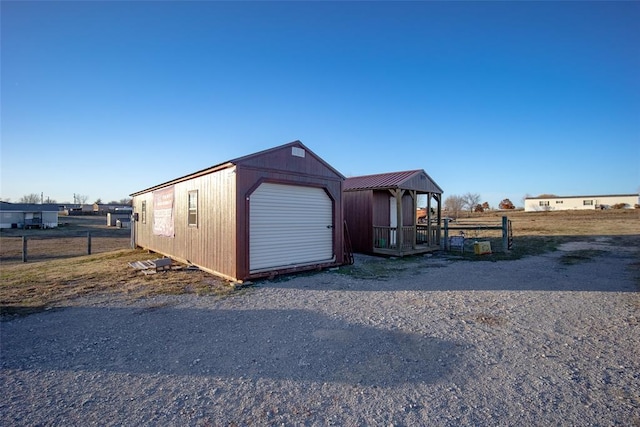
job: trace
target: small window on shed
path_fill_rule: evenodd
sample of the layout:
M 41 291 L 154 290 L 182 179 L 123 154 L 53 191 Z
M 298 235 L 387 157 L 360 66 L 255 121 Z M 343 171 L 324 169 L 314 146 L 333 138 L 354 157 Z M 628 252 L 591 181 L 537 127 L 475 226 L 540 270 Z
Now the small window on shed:
M 198 223 L 197 222 L 198 198 L 198 194 L 197 190 L 195 191 L 190 191 L 188 194 L 188 225 L 190 226 L 197 227 Z
M 142 201 L 141 208 L 141 222 L 144 224 L 146 224 L 146 216 L 147 212 L 146 205 L 146 201 Z
M 593 200 L 583 200 L 583 205 L 586 206 L 592 206 L 593 204 Z
M 549 206 L 549 201 L 539 201 L 539 206 Z

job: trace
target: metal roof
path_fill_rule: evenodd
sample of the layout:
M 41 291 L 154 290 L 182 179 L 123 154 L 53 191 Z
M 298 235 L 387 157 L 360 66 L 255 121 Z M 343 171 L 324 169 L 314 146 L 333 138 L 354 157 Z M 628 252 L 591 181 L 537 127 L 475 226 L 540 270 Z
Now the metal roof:
M 18 203 L 0 202 L 0 211 L 14 211 L 37 212 L 45 212 L 59 211 L 59 206 L 56 204 L 42 204 L 22 203 Z
M 350 177 L 346 178 L 343 184 L 343 191 L 349 191 L 398 188 L 401 189 L 411 189 L 438 192 L 443 193 L 442 189 L 429 177 L 424 170 L 411 170 L 407 171 L 402 171 L 362 176 Z M 417 186 L 411 181 L 417 178 L 421 179 L 426 182 L 422 185 Z

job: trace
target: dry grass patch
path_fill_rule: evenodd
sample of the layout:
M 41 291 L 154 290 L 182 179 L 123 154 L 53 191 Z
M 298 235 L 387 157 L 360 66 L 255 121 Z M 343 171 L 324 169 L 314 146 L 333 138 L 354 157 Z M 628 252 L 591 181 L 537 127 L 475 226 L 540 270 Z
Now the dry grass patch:
M 490 241 L 495 252 L 490 255 L 476 256 L 471 252 L 466 252 L 462 258 L 466 259 L 491 261 L 516 259 L 526 256 L 535 255 L 557 250 L 560 245 L 574 241 L 590 241 L 606 237 L 610 246 L 637 247 L 640 243 L 640 209 L 602 210 L 589 210 L 542 212 L 506 211 L 479 213 L 464 213 L 453 226 L 500 225 L 502 216 L 507 216 L 512 224 L 514 247 L 507 255 L 501 252 L 501 230 L 469 230 L 465 232 L 467 238 Z M 572 260 L 567 257 L 567 263 L 576 262 L 577 258 Z M 458 232 L 451 230 L 450 236 Z M 596 254 L 588 254 L 591 259 Z
M 605 253 L 605 251 L 599 250 L 582 250 L 578 251 L 573 251 L 562 255 L 559 260 L 560 263 L 566 265 L 572 265 L 584 263 L 593 261 L 596 257 L 600 256 Z
M 146 275 L 128 266 L 129 262 L 146 260 L 154 257 L 143 250 L 119 250 L 111 252 L 87 256 L 38 262 L 4 265 L 0 271 L 0 308 L 4 314 L 20 307 L 53 307 L 64 304 L 83 296 L 100 294 L 114 298 L 137 299 L 160 294 L 180 294 L 189 293 L 223 295 L 230 292 L 234 289 L 226 283 L 205 272 L 186 270 L 173 270 L 150 275 Z
M 0 261 L 3 266 L 15 263 L 22 263 L 23 236 L 27 238 L 27 257 L 29 262 L 51 260 L 86 255 L 88 243 L 87 234 L 91 233 L 91 254 L 97 254 L 130 248 L 130 230 L 107 227 L 105 216 L 90 216 L 68 217 L 60 216 L 60 220 L 63 226 L 51 229 L 1 229 L 0 234 Z
M 85 296 L 102 296 L 109 300 L 133 300 L 161 294 L 183 294 L 188 293 L 222 295 L 232 292 L 233 288 L 223 281 L 207 273 L 197 271 L 175 270 L 148 276 L 128 266 L 129 262 L 145 260 L 156 257 L 144 251 L 124 249 L 129 244 L 128 231 L 105 226 L 103 218 L 85 217 L 74 218 L 70 217 L 63 220 L 69 223 L 56 230 L 3 230 L 0 236 L 0 313 L 29 311 L 73 304 Z M 599 236 L 608 236 L 609 245 L 623 247 L 640 247 L 640 210 L 609 210 L 605 211 L 524 212 L 493 212 L 478 214 L 468 214 L 468 218 L 460 218 L 458 223 L 499 224 L 503 215 L 507 215 L 513 223 L 514 249 L 507 254 L 499 252 L 481 257 L 465 253 L 463 259 L 486 260 L 494 261 L 514 259 L 556 250 L 559 245 L 570 241 L 595 239 Z M 341 267 L 340 272 L 364 279 L 384 278 L 409 265 L 403 260 L 390 265 L 386 263 L 366 263 L 361 265 Z M 591 253 L 569 254 L 563 261 L 567 263 L 587 262 L 599 254 Z M 29 236 L 29 263 L 21 263 L 21 234 Z M 77 256 L 86 250 L 86 231 L 93 233 L 92 248 L 94 255 Z M 479 237 L 493 237 L 499 240 L 500 233 L 478 231 Z M 640 284 L 640 262 L 631 266 Z
M 499 225 L 501 216 L 507 216 L 512 222 L 514 237 L 531 236 L 595 236 L 636 235 L 640 234 L 640 209 L 625 209 L 615 210 L 611 209 L 602 211 L 588 210 L 542 212 L 507 211 L 480 213 L 465 213 L 468 217 L 461 218 L 456 222 L 460 224 L 485 223 L 491 222 Z

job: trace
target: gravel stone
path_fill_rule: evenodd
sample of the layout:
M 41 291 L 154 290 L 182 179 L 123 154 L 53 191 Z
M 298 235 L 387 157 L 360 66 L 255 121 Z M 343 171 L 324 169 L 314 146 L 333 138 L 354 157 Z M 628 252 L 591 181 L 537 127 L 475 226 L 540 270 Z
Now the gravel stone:
M 188 295 L 161 296 L 135 301 L 85 296 L 49 311 L 4 320 L 1 325 L 0 425 L 135 426 L 364 425 L 387 426 L 640 425 L 640 304 L 638 274 L 638 249 L 617 248 L 599 240 L 597 253 L 586 261 L 568 265 L 560 262 L 563 251 L 512 261 L 485 262 L 456 260 L 440 255 L 402 259 L 386 259 L 357 255 L 353 267 L 259 281 L 226 297 Z M 572 251 L 590 249 L 574 245 Z

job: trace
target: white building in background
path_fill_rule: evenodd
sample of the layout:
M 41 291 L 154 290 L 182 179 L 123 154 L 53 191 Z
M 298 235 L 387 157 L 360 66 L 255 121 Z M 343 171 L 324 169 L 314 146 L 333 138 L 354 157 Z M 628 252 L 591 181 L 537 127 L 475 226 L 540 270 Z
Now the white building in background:
M 525 211 L 531 212 L 538 211 L 577 210 L 585 210 L 608 209 L 616 205 L 624 204 L 626 208 L 633 208 L 640 203 L 639 194 L 622 194 L 620 195 L 598 195 L 576 196 L 555 196 L 527 197 L 524 202 L 525 206 Z
M 53 228 L 58 226 L 58 215 L 59 209 L 58 205 L 50 204 L 38 204 L 16 203 L 0 202 L 0 229 L 9 228 Z

